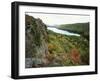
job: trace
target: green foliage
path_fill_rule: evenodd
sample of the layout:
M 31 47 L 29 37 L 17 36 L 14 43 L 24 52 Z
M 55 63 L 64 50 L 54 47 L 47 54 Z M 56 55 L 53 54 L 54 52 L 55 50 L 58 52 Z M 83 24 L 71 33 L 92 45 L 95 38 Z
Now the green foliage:
M 50 30 L 47 30 L 46 26 L 42 21 L 41 19 L 36 19 L 30 16 L 26 15 L 25 18 L 26 25 L 25 32 L 26 37 L 25 38 L 25 42 L 26 46 L 25 50 L 26 54 L 26 58 L 35 58 L 33 62 L 34 63 L 34 67 L 44 66 L 46 67 L 51 66 L 49 67 L 56 66 L 71 66 L 84 65 L 88 65 L 89 63 L 89 23 L 83 23 L 71 24 L 67 24 L 61 25 L 60 24 L 59 29 L 66 30 L 71 32 L 78 33 L 81 35 L 79 36 L 71 36 L 59 34 L 54 32 Z M 38 65 L 39 64 L 41 65 Z
M 53 58 L 57 61 L 56 63 L 57 63 L 63 66 L 80 65 L 84 65 L 85 63 L 85 65 L 89 64 L 89 41 L 85 38 L 82 36 L 77 37 L 79 36 L 72 36 L 62 35 L 57 33 L 51 32 L 53 31 L 48 30 L 48 38 L 49 42 L 48 40 L 48 45 L 49 53 L 53 56 L 57 56 Z M 79 58 L 78 60 L 80 61 L 77 63 L 73 63 L 73 61 L 71 59 L 71 52 L 74 48 L 75 49 L 80 52 L 78 52 L 78 53 L 80 57 Z M 63 57 L 62 59 L 62 56 L 66 56 L 67 55 L 66 59 L 65 61 Z M 59 61 L 58 61 L 55 59 L 59 58 Z

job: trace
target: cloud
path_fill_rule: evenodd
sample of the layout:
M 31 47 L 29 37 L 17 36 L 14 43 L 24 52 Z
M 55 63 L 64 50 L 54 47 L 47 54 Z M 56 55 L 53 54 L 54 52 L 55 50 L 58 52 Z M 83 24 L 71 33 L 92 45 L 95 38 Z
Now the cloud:
M 37 13 L 25 13 L 28 15 L 33 16 L 33 17 L 42 19 L 43 22 L 48 25 L 55 25 L 66 24 L 79 23 L 89 22 L 90 20 L 90 16 L 78 15 L 73 15 L 67 14 L 69 15 L 65 14 L 67 15 L 59 14 L 51 14 Z

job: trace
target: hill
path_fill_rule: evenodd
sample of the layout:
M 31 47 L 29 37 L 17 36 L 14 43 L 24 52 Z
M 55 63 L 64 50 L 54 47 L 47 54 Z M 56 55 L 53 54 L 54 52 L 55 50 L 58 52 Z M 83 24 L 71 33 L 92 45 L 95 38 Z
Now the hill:
M 33 16 L 25 15 L 25 67 L 28 68 L 42 67 L 46 67 L 67 66 L 87 65 L 89 65 L 89 41 L 84 37 L 82 35 L 84 35 L 86 34 L 83 34 L 87 32 L 89 36 L 89 28 L 88 23 L 72 24 L 60 25 L 59 28 L 63 30 L 68 30 L 68 31 L 80 33 L 81 35 L 82 36 L 75 36 L 65 35 L 57 33 L 47 29 L 47 27 L 43 22 L 41 19 L 32 17 Z
M 89 40 L 89 22 L 85 23 L 81 23 L 69 24 L 63 24 L 58 27 L 58 28 L 62 30 L 66 30 L 72 32 L 81 34 L 81 35 Z

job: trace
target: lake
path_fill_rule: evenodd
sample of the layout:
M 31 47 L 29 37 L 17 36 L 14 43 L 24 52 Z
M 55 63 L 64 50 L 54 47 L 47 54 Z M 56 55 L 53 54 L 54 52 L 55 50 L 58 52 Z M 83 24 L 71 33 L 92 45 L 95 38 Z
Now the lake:
M 65 35 L 74 36 L 80 36 L 80 34 L 75 33 L 63 30 L 57 29 L 59 28 L 51 27 L 47 27 L 47 29 L 53 31 L 53 32 Z

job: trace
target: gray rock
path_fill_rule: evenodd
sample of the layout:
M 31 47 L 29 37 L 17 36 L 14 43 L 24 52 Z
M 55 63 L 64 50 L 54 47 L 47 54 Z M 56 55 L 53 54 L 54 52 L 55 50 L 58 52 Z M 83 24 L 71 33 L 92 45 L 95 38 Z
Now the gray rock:
M 25 17 L 26 26 L 24 27 L 26 27 L 25 30 L 25 37 L 26 35 L 25 39 L 25 43 L 26 47 L 25 48 L 26 52 L 25 50 L 26 56 L 26 58 L 33 58 L 31 59 L 26 59 L 27 63 L 26 61 L 26 67 L 32 67 L 32 65 L 35 66 L 40 65 L 44 65 L 42 64 L 47 63 L 42 60 L 43 59 L 45 59 L 45 55 L 48 53 L 47 38 L 47 30 L 46 32 L 47 28 L 46 26 L 42 21 L 42 20 L 38 18 L 39 19 L 35 19 L 34 17 L 27 15 Z

